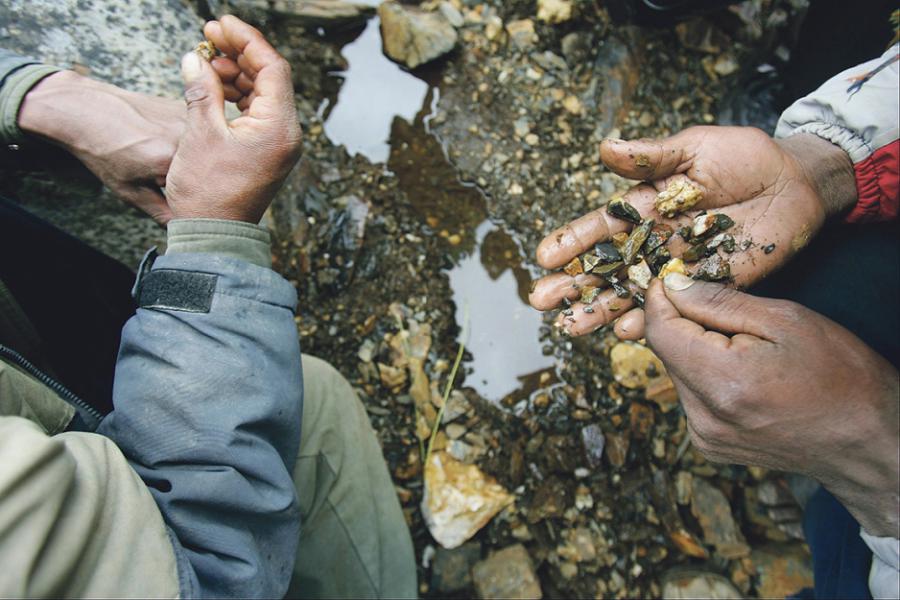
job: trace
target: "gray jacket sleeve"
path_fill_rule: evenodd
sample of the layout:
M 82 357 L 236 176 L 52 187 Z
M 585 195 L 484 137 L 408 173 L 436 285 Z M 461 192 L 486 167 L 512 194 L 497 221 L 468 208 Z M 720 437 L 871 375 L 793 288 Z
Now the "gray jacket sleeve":
M 182 597 L 283 597 L 289 583 L 299 536 L 299 513 L 290 471 L 298 452 L 302 396 L 301 358 L 293 315 L 297 296 L 292 286 L 272 270 L 216 254 L 172 253 L 158 259 L 143 281 L 142 307 L 124 327 L 113 392 L 115 410 L 101 424 L 98 431 L 114 440 L 150 490 L 169 529 L 177 560 Z
M 0 143 L 8 144 L 17 142 L 21 140 L 22 134 L 17 124 L 17 119 L 20 106 L 27 92 L 43 78 L 60 70 L 58 67 L 45 65 L 29 57 L 24 57 L 0 47 Z

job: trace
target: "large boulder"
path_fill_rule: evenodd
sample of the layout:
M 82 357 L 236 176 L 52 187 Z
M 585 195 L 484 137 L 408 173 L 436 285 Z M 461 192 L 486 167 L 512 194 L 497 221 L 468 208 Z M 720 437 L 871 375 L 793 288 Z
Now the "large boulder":
M 0 43 L 4 47 L 49 63 L 73 69 L 130 90 L 175 98 L 180 97 L 182 86 L 179 71 L 180 56 L 202 40 L 202 21 L 188 4 L 179 0 L 9 0 L 0 4 Z M 76 185 L 66 177 L 54 177 L 51 185 L 47 185 L 47 174 L 35 175 L 39 185 L 26 181 L 28 177 L 16 173 L 12 191 L 26 208 L 133 268 L 146 248 L 164 243 L 165 232 L 147 217 L 117 200 L 112 194 L 95 187 L 86 194 L 83 183 Z
M 384 2 L 378 8 L 385 54 L 393 60 L 403 64 L 411 69 L 435 59 L 451 51 L 457 43 L 457 32 L 442 11 L 428 12 L 415 8 L 403 6 L 395 2 Z
M 216 15 L 228 12 L 252 21 L 259 22 L 269 17 L 284 19 L 305 27 L 319 27 L 335 30 L 361 27 L 375 13 L 375 8 L 366 4 L 336 0 L 207 0 L 211 12 Z

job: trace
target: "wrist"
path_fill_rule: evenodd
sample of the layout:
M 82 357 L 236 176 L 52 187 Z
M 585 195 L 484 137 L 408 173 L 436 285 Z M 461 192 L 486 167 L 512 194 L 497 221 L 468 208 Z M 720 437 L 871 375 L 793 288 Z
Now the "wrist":
M 798 163 L 807 182 L 818 198 L 826 215 L 830 217 L 850 210 L 857 202 L 857 193 L 854 169 L 851 159 L 842 148 L 818 136 L 806 132 L 775 141 L 781 148 Z
M 859 402 L 859 420 L 852 425 L 856 433 L 855 439 L 847 441 L 836 453 L 839 464 L 832 465 L 832 477 L 823 477 L 822 483 L 849 511 L 869 534 L 880 537 L 900 538 L 900 427 L 898 423 L 900 408 L 900 387 L 895 369 L 888 369 L 888 374 L 878 392 L 869 397 L 875 402 Z
M 109 91 L 103 88 L 111 87 L 78 74 L 73 71 L 60 71 L 43 79 L 28 92 L 23 101 L 18 113 L 18 126 L 25 134 L 40 138 L 68 149 L 74 149 L 81 140 L 85 123 L 90 121 L 89 115 L 96 114 L 100 94 L 109 95 Z

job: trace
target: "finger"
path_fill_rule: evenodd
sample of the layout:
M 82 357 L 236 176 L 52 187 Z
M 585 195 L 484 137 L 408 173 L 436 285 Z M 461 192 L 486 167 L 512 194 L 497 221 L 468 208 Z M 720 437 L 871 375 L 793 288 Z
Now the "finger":
M 238 57 L 237 62 L 241 70 L 241 73 L 245 75 L 252 80 L 255 79 L 258 73 L 257 69 L 253 66 L 249 59 L 245 55 L 241 54 Z
M 778 302 L 752 296 L 721 284 L 692 280 L 675 274 L 666 276 L 665 295 L 670 304 L 680 315 L 707 330 L 717 331 L 728 335 L 747 334 L 762 339 L 773 340 L 772 329 L 772 316 L 776 311 L 769 311 L 769 303 Z
M 705 132 L 709 128 L 696 127 L 685 130 L 671 137 L 660 140 L 643 139 L 630 141 L 610 139 L 604 140 L 600 146 L 600 155 L 602 162 L 614 172 L 626 178 L 648 181 L 670 176 L 676 173 L 687 171 Z
M 204 34 L 207 39 L 213 42 L 218 50 L 233 60 L 236 60 L 238 52 L 225 35 L 220 23 L 217 21 L 208 21 L 204 27 Z
M 614 324 L 614 334 L 621 340 L 628 340 L 635 341 L 644 337 L 645 321 L 644 310 L 637 308 L 629 311 L 620 317 Z
M 606 290 L 597 296 L 595 300 L 588 305 L 579 302 L 573 303 L 570 309 L 572 314 L 561 313 L 557 320 L 556 325 L 572 336 L 578 336 L 591 333 L 611 322 L 634 306 L 632 298 L 620 298 L 611 290 Z
M 224 91 L 222 82 L 211 65 L 192 50 L 183 57 L 181 65 L 181 71 L 184 82 L 184 95 L 187 106 L 187 123 L 189 128 L 198 128 L 201 132 L 212 128 L 226 127 L 224 111 Z
M 231 84 L 227 84 L 223 86 L 223 91 L 225 100 L 236 103 L 240 101 L 245 95 Z
M 240 90 L 244 95 L 248 95 L 254 91 L 254 81 L 242 72 L 237 77 L 234 82 L 236 88 Z
M 538 264 L 547 270 L 561 267 L 599 242 L 608 240 L 612 235 L 630 229 L 630 224 L 609 214 L 605 207 L 601 207 L 554 231 L 541 242 L 536 252 Z M 633 205 L 641 215 L 649 214 L 653 209 L 653 202 L 657 194 L 651 186 L 643 184 L 634 187 L 624 195 L 623 199 Z
M 665 285 L 657 279 L 652 281 L 646 293 L 644 309 L 646 338 L 648 343 L 664 363 L 669 371 L 690 381 L 690 374 L 705 364 L 712 363 L 717 353 L 728 349 L 730 342 L 729 338 L 717 332 L 708 331 L 701 325 L 683 317 L 679 310 L 667 294 L 672 289 L 689 289 L 698 282 L 678 274 L 667 275 Z
M 535 309 L 543 311 L 558 307 L 566 299 L 572 301 L 580 298 L 582 288 L 589 286 L 600 288 L 608 287 L 608 283 L 599 276 L 580 274 L 573 277 L 565 273 L 554 273 L 535 282 L 529 295 L 529 302 Z
M 241 75 L 241 69 L 235 61 L 227 57 L 218 56 L 213 58 L 210 63 L 224 83 L 233 83 L 238 76 Z
M 165 226 L 173 216 L 172 212 L 165 198 L 158 189 L 152 189 L 148 187 L 138 187 L 121 194 L 122 199 L 139 209 L 148 215 L 159 224 Z

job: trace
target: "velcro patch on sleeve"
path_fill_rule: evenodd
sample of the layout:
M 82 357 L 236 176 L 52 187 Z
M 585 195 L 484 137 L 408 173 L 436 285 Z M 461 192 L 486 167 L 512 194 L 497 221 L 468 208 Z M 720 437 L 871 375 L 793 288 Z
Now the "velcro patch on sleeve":
M 218 276 L 213 274 L 167 269 L 157 269 L 151 271 L 144 276 L 141 282 L 139 304 L 140 308 L 160 310 L 169 310 L 204 313 L 209 313 L 217 283 Z

